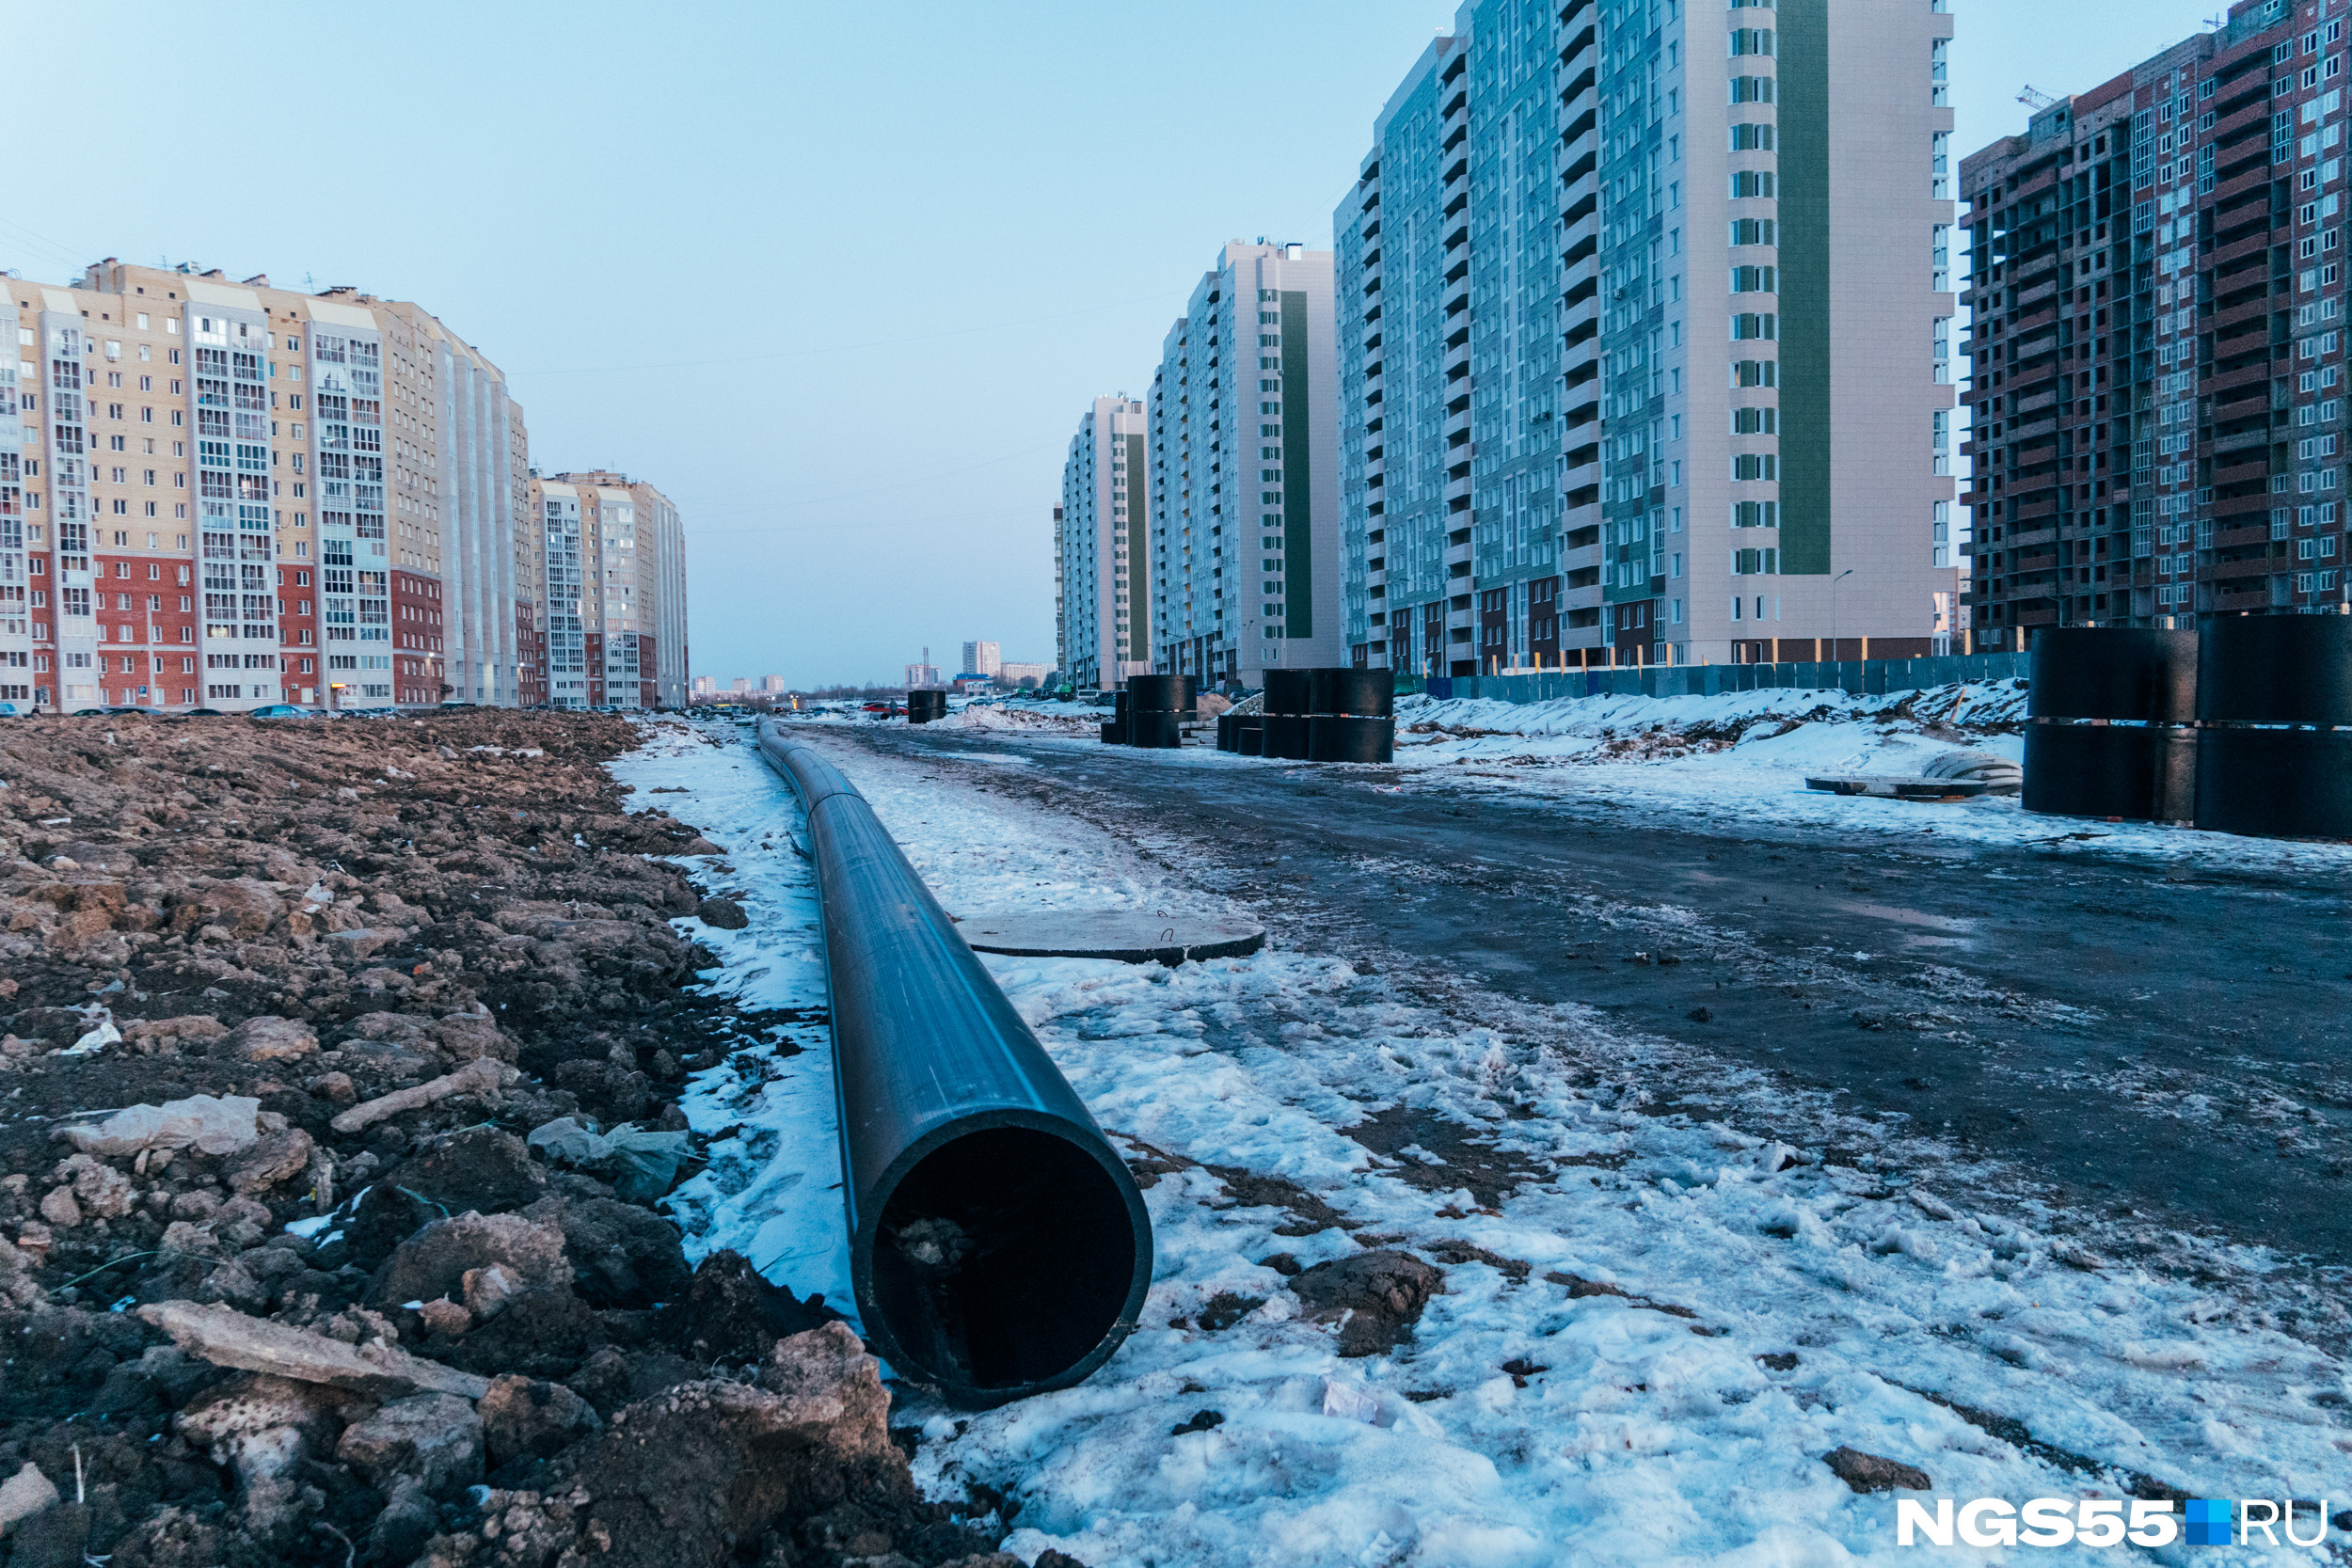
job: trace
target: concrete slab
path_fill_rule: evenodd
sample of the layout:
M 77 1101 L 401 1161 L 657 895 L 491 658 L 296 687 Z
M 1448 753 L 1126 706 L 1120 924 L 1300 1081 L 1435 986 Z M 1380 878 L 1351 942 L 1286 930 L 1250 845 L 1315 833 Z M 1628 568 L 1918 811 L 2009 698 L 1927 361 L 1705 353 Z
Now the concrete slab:
M 974 950 L 1013 956 L 1090 958 L 1135 963 L 1158 962 L 1171 967 L 1185 960 L 1246 956 L 1264 946 L 1264 927 L 1244 921 L 1194 914 L 1174 914 L 1142 911 L 987 912 L 961 917 L 957 928 Z
M 1927 801 L 1961 800 L 1987 793 L 1988 785 L 1980 780 L 1961 780 L 1903 775 L 1855 775 L 1848 776 L 1806 777 L 1806 788 L 1841 795 L 1863 795 Z

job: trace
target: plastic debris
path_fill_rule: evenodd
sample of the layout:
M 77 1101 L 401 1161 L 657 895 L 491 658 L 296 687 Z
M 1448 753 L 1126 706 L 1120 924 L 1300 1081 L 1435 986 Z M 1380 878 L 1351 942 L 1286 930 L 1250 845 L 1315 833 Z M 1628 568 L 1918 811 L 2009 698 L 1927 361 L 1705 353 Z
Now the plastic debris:
M 121 1040 L 122 1035 L 113 1021 L 110 1009 L 102 1005 L 93 1004 L 84 1009 L 86 1022 L 91 1026 L 72 1046 L 57 1053 L 65 1055 L 89 1055 Z
M 151 1149 L 193 1147 L 204 1154 L 218 1156 L 241 1152 L 259 1141 L 259 1099 L 234 1096 L 220 1098 L 199 1095 L 156 1105 L 143 1103 L 119 1111 L 98 1125 L 65 1128 L 65 1136 L 79 1152 L 104 1157 L 142 1154 Z
M 645 1131 L 625 1122 L 604 1134 L 568 1116 L 544 1124 L 528 1134 L 528 1145 L 542 1149 L 550 1160 L 584 1169 L 609 1171 L 617 1196 L 628 1200 L 652 1199 L 667 1193 L 690 1147 L 687 1132 Z

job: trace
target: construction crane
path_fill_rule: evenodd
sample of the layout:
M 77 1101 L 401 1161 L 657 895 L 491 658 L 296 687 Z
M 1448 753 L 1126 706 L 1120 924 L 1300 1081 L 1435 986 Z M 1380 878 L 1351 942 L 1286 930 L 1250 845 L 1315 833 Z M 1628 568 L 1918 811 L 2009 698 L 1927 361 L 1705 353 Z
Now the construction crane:
M 2026 105 L 2037 113 L 2056 105 L 2060 100 L 2037 90 L 2026 83 L 2016 97 L 2016 101 Z

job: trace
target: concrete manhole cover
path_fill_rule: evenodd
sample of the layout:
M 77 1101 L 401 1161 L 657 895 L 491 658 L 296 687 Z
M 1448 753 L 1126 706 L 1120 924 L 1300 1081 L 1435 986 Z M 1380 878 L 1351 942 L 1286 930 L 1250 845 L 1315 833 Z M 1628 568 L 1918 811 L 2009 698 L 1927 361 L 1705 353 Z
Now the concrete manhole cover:
M 1264 946 L 1264 927 L 1240 920 L 1188 914 L 1168 914 L 1145 911 L 1057 911 L 985 913 L 961 917 L 957 928 L 974 950 L 1014 956 L 1091 958 L 1136 963 L 1157 962 L 1171 966 L 1187 960 L 1246 956 Z

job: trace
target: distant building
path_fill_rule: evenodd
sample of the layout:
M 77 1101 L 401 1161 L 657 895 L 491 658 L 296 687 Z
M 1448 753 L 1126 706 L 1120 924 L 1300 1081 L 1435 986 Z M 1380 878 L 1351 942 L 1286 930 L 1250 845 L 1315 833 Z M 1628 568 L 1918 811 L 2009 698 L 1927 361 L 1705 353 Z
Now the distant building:
M 693 696 L 704 699 L 716 693 L 716 682 L 714 678 L 707 676 L 693 677 L 691 688 Z
M 686 590 L 682 527 L 675 506 L 656 487 L 607 469 L 532 477 L 530 515 L 544 524 L 548 700 L 552 707 L 613 706 L 649 709 L 682 705 L 687 690 Z
M 997 685 L 1009 689 L 1029 689 L 1041 686 L 1050 673 L 1049 666 L 1040 663 L 1000 661 L 995 672 Z
M 2024 130 L 1971 153 L 1957 166 L 1969 225 L 1969 441 L 1973 628 L 1977 646 L 2026 652 L 2034 628 L 2062 625 L 2190 630 L 2215 615 L 2339 612 L 2352 594 L 2352 506 L 2346 506 L 2343 252 L 2343 18 L 2340 8 L 2239 0 L 2222 21 L 2082 91 L 2035 107 Z
M 1065 669 L 1078 687 L 1111 690 L 1130 673 L 1152 673 L 1149 547 L 1148 415 L 1142 402 L 1117 396 L 1094 400 L 1070 444 L 1063 478 L 1063 503 L 1057 511 L 1057 648 Z
M 1194 288 L 1186 313 L 1168 331 L 1151 396 L 1151 547 L 1148 602 L 1155 663 L 1164 672 L 1260 685 L 1263 669 L 1328 666 L 1343 663 L 1332 253 L 1298 245 L 1233 241 Z
M 771 694 L 782 694 L 787 689 L 785 679 L 779 674 L 769 674 L 761 677 L 760 689 Z
M 739 693 L 749 693 L 753 689 L 751 680 L 747 677 L 735 677 L 731 684 L 733 691 Z
M 529 627 L 535 591 L 515 559 L 528 436 L 500 370 L 421 308 L 339 287 L 315 294 L 276 288 L 262 275 L 232 283 L 215 269 L 140 267 L 105 258 L 65 287 L 0 280 L 0 334 L 11 347 L 0 381 L 0 700 L 46 708 L 104 705 L 245 711 L 279 701 L 341 707 L 432 706 L 447 697 L 506 705 L 532 699 Z
M 910 689 L 936 687 L 940 685 L 940 675 L 937 667 L 928 662 L 915 662 L 905 665 L 905 685 Z
M 962 671 L 992 677 L 996 674 L 1000 662 L 1000 644 L 993 641 L 968 641 L 963 643 Z

